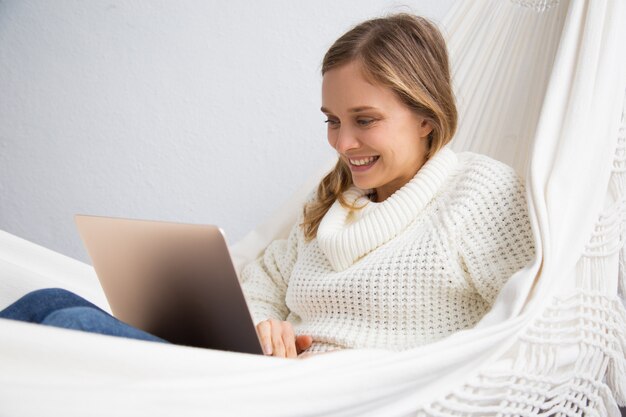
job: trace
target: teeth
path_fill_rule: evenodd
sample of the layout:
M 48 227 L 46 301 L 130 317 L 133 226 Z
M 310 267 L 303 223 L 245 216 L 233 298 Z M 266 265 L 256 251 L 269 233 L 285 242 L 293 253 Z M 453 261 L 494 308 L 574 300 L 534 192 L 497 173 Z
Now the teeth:
M 366 165 L 370 164 L 372 162 L 378 158 L 377 156 L 373 156 L 365 159 L 353 160 L 355 159 L 349 159 L 350 163 L 357 166 Z

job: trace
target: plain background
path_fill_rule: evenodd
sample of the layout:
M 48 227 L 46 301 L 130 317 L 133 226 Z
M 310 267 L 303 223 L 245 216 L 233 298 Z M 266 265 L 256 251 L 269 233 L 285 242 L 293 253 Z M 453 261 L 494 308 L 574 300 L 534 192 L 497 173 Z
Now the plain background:
M 257 1 L 151 1 L 94 0 L 90 1 L 0 0 L 0 229 L 91 264 L 74 224 L 73 215 L 79 213 L 218 225 L 224 229 L 229 243 L 234 243 L 273 213 L 297 188 L 335 154 L 327 142 L 321 107 L 321 58 L 336 38 L 360 21 L 388 13 L 407 11 L 429 17 L 438 24 L 456 0 L 414 0 L 405 2 L 366 0 L 304 2 L 289 0 Z

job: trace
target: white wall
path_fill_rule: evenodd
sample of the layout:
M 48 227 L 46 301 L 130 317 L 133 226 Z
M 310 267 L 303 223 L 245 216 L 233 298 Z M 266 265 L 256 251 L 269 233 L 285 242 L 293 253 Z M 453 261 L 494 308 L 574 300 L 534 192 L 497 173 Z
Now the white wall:
M 319 110 L 321 78 L 319 72 L 323 54 L 336 38 L 359 21 L 388 12 L 411 11 L 439 21 L 456 0 L 390 2 L 381 0 L 315 1 L 274 0 L 270 1 L 149 1 L 97 0 L 87 1 L 0 0 L 0 229 L 90 263 L 73 223 L 74 213 L 218 224 L 223 228 L 232 244 L 270 215 L 306 179 L 334 153 L 326 141 L 324 119 Z

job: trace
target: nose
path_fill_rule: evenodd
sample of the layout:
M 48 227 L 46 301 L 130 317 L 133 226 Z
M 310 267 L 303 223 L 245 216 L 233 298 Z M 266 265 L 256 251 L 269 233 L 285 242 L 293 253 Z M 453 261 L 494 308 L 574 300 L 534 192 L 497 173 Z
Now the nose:
M 345 155 L 345 151 L 351 149 L 359 147 L 359 142 L 355 134 L 348 127 L 340 126 L 330 134 L 334 137 L 331 140 L 331 144 L 336 150 L 338 152 Z

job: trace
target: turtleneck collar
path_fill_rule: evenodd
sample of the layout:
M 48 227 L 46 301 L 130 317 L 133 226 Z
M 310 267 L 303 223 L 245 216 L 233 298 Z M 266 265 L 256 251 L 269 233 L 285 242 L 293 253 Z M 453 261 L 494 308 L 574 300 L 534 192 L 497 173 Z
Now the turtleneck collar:
M 458 161 L 456 153 L 447 145 L 441 149 L 423 165 L 412 179 L 386 199 L 379 203 L 371 202 L 367 196 L 371 189 L 362 189 L 353 185 L 342 194 L 346 200 L 356 206 L 365 206 L 359 218 L 354 220 L 355 214 L 345 208 L 336 200 L 321 221 L 317 233 L 317 241 L 320 248 L 326 256 L 335 271 L 341 271 L 351 266 L 363 256 L 392 239 L 405 229 L 420 213 L 425 206 L 434 196 Z

